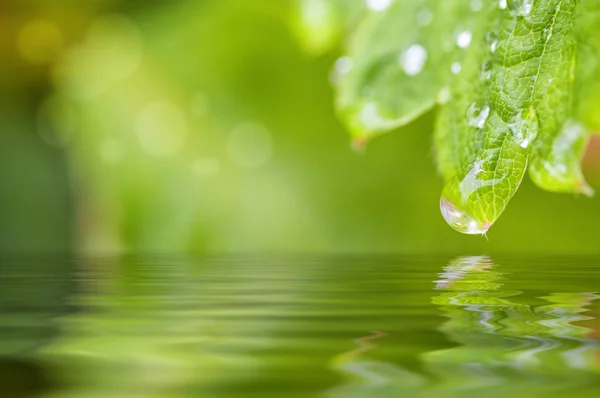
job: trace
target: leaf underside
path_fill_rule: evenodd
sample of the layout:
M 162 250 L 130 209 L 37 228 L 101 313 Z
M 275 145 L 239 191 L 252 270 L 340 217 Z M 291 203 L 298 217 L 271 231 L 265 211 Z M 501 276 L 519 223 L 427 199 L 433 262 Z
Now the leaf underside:
M 362 142 L 411 122 L 438 103 L 434 143 L 439 172 L 446 182 L 440 203 L 443 216 L 454 229 L 464 233 L 485 233 L 503 212 L 527 172 L 536 185 L 548 191 L 593 194 L 581 173 L 580 162 L 591 132 L 600 127 L 600 66 L 600 0 L 394 0 L 376 9 L 361 9 L 352 18 L 361 22 L 347 34 L 347 55 L 337 62 L 334 77 L 337 93 L 337 107 L 353 138 Z M 366 3 L 362 0 L 344 2 L 358 6 Z M 343 10 L 337 9 L 339 20 L 344 20 Z

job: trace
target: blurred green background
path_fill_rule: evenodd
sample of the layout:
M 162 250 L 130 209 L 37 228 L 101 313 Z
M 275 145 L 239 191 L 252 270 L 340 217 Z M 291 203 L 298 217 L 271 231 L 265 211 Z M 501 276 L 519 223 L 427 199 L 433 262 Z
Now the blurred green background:
M 336 33 L 323 30 L 323 38 L 308 42 L 297 22 L 297 4 L 292 0 L 176 0 L 172 1 L 92 0 L 3 0 L 0 9 L 0 253 L 64 253 L 107 254 L 111 253 L 344 252 L 408 252 L 412 253 L 467 252 L 599 253 L 598 239 L 600 208 L 598 200 L 542 192 L 527 180 L 505 213 L 489 233 L 489 243 L 484 237 L 462 236 L 450 229 L 439 214 L 438 202 L 443 182 L 436 172 L 431 149 L 432 113 L 401 130 L 375 140 L 362 154 L 351 149 L 349 138 L 333 109 L 332 65 L 344 52 Z M 600 185 L 600 165 L 593 158 L 594 144 L 585 163 L 586 176 L 597 190 Z

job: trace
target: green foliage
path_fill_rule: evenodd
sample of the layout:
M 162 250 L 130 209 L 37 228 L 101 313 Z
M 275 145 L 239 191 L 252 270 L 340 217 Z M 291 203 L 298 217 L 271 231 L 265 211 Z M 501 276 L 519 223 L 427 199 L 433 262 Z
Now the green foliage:
M 348 30 L 347 55 L 336 63 L 337 106 L 354 139 L 362 143 L 379 134 L 407 124 L 439 103 L 434 142 L 439 171 L 446 182 L 440 203 L 443 216 L 453 229 L 470 234 L 485 233 L 500 216 L 518 189 L 527 170 L 535 185 L 549 191 L 593 195 L 579 166 L 591 131 L 600 127 L 598 117 L 593 110 L 600 104 L 598 59 L 600 40 L 600 0 L 502 0 L 496 1 L 430 0 L 367 1 L 369 10 L 365 10 L 358 28 Z M 338 18 L 344 19 L 340 10 Z

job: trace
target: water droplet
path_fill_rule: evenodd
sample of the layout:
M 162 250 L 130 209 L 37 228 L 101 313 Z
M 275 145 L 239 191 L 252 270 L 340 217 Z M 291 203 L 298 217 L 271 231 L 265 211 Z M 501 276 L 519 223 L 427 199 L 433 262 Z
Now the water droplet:
M 460 64 L 461 63 L 455 62 L 451 64 L 451 72 L 456 75 L 459 74 L 462 68 Z
M 499 5 L 500 9 L 506 9 L 507 7 L 507 0 L 499 0 Z
M 508 4 L 509 8 L 511 12 L 514 16 L 528 16 L 531 12 L 533 8 L 534 0 L 511 0 Z
M 366 0 L 366 4 L 368 8 L 374 11 L 383 11 L 388 8 L 391 4 L 393 0 Z
M 342 77 L 348 74 L 352 69 L 354 64 L 352 58 L 346 56 L 342 56 L 336 60 L 331 76 L 331 83 L 337 86 L 340 82 Z
M 538 121 L 535 111 L 532 109 L 521 110 L 515 117 L 514 116 L 508 126 L 511 132 L 513 139 L 523 148 L 527 148 L 537 137 L 539 128 Z
M 484 61 L 482 64 L 481 71 L 481 79 L 482 81 L 486 81 L 490 79 L 491 75 L 492 64 L 488 61 Z
M 465 173 L 459 174 L 452 178 L 444 188 L 440 202 L 440 207 L 443 217 L 452 228 L 462 233 L 469 234 L 485 234 L 492 225 L 495 220 L 488 220 L 482 207 L 477 204 L 479 200 L 480 189 L 496 185 L 502 182 L 506 177 L 505 175 L 495 179 L 485 179 L 486 176 L 484 172 L 484 168 L 486 164 L 491 162 L 494 157 L 494 152 L 486 152 L 483 156 L 476 160 Z M 471 210 L 475 209 L 481 214 L 474 214 Z M 477 205 L 472 208 L 472 203 Z M 478 195 L 474 198 L 473 199 L 473 195 Z
M 486 222 L 483 223 L 479 222 L 450 201 L 442 196 L 440 203 L 440 209 L 443 217 L 448 224 L 456 231 L 466 234 L 485 234 L 490 228 L 491 224 Z
M 423 68 L 428 56 L 427 52 L 424 47 L 418 44 L 416 44 L 411 46 L 405 51 L 401 54 L 400 59 L 400 63 L 402 67 L 407 75 L 412 76 L 416 75 L 421 72 Z
M 417 19 L 417 24 L 422 27 L 426 26 L 430 24 L 433 18 L 433 14 L 432 13 L 429 9 L 425 8 L 420 11 L 417 14 L 416 21 Z
M 470 44 L 472 40 L 472 33 L 469 31 L 463 31 L 457 35 L 456 44 L 461 48 L 467 48 Z
M 470 4 L 471 8 L 471 9 L 473 12 L 477 12 L 481 10 L 483 8 L 483 4 L 482 0 L 472 0 Z
M 353 66 L 353 61 L 350 57 L 346 56 L 341 56 L 343 57 L 338 58 L 335 63 L 335 69 L 338 74 L 343 75 L 344 75 L 350 72 Z
M 469 125 L 480 129 L 483 128 L 488 117 L 490 112 L 490 107 L 487 105 L 482 105 L 477 102 L 473 102 L 467 109 L 467 120 Z
M 490 31 L 486 33 L 485 37 L 486 41 L 489 46 L 490 50 L 491 53 L 495 53 L 499 45 L 499 38 L 497 32 L 493 31 Z

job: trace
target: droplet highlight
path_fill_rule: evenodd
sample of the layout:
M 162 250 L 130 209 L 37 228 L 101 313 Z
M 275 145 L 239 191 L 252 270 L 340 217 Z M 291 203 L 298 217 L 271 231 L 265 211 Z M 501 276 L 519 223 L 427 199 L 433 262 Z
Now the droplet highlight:
M 449 200 L 443 197 L 440 200 L 440 209 L 443 217 L 450 227 L 459 232 L 466 234 L 485 234 L 490 228 L 491 224 L 478 222 L 476 219 L 469 215 Z
M 508 5 L 508 7 L 511 12 L 513 16 L 519 16 L 524 17 L 530 15 L 532 11 L 534 3 L 534 0 L 512 0 Z
M 422 70 L 427 60 L 428 54 L 424 47 L 418 44 L 416 44 L 411 46 L 405 51 L 401 54 L 400 59 L 400 64 L 404 71 L 407 75 L 412 76 L 419 74 Z
M 530 145 L 536 138 L 538 134 L 539 128 L 538 120 L 535 111 L 532 109 L 527 109 L 519 112 L 508 124 L 513 139 L 523 148 L 528 148 Z
M 467 117 L 467 121 L 470 126 L 476 127 L 480 129 L 484 127 L 485 123 L 489 116 L 490 111 L 490 107 L 486 104 L 481 104 L 477 102 L 474 102 L 468 107 L 466 117 Z
M 367 0 L 366 3 L 367 7 L 371 10 L 379 12 L 385 10 L 391 5 L 392 1 L 393 0 Z

